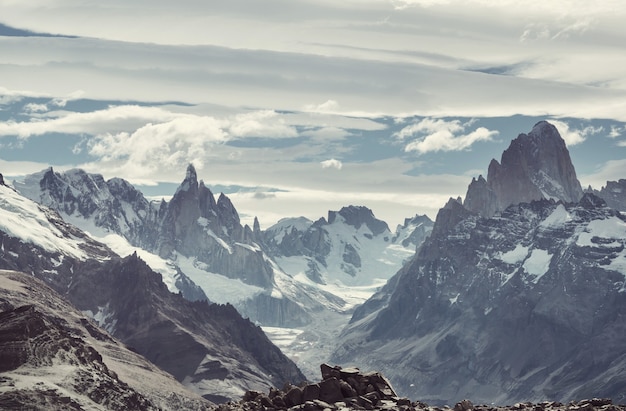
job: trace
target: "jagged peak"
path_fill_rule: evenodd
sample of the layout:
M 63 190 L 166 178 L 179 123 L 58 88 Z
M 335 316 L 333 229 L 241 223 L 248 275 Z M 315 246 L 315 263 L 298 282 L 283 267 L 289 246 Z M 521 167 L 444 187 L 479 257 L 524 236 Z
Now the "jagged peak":
M 591 209 L 608 207 L 606 201 L 598 196 L 592 193 L 585 193 L 579 202 L 580 206 L 586 209 Z
M 336 220 L 337 215 L 341 216 L 347 224 L 352 226 L 358 229 L 364 224 L 369 227 L 373 234 L 377 235 L 389 229 L 387 223 L 376 218 L 372 210 L 364 206 L 355 206 L 351 205 L 349 206 L 342 207 L 340 211 L 329 211 L 328 216 L 328 223 L 333 224 Z
M 536 123 L 529 134 L 548 135 L 552 135 L 556 134 L 560 136 L 559 132 L 558 131 L 554 125 L 545 120 L 543 120 Z
M 191 163 L 190 163 L 187 168 L 186 171 L 186 175 L 185 179 L 188 180 L 196 180 L 197 182 L 197 173 L 195 168 L 193 164 Z
M 179 193 L 179 192 L 194 191 L 198 190 L 198 182 L 196 170 L 193 164 L 189 164 L 187 168 L 185 178 L 181 184 L 176 191 L 175 195 Z

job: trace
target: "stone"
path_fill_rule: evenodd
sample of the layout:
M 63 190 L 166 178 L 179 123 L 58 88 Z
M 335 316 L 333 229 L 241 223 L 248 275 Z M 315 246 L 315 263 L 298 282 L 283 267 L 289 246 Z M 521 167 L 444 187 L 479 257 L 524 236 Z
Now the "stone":
M 474 406 L 470 400 L 465 399 L 455 404 L 454 409 L 454 411 L 466 411 L 473 410 Z
M 292 387 L 285 395 L 285 401 L 288 406 L 292 406 L 302 404 L 303 402 L 303 392 L 301 388 L 297 387 Z
M 343 398 L 341 387 L 340 383 L 338 379 L 334 377 L 329 378 L 324 380 L 319 384 L 320 388 L 319 399 L 328 403 L 333 403 L 342 400 Z
M 316 400 L 320 398 L 320 388 L 319 384 L 315 383 L 316 384 L 310 384 L 305 386 L 303 390 L 303 401 L 311 401 Z

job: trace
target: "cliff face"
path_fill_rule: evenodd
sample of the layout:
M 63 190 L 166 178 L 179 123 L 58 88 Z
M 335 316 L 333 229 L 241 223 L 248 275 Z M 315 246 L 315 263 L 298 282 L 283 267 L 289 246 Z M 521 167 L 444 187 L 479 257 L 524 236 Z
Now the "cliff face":
M 496 212 L 500 212 L 510 205 L 550 198 L 567 202 L 576 202 L 582 197 L 583 193 L 565 143 L 554 126 L 543 121 L 536 124 L 530 133 L 519 135 L 502 154 L 501 161 L 492 160 L 489 165 L 487 179 L 481 177 L 477 180 L 473 180 L 468 189 L 464 203 L 465 208 L 487 217 L 493 216 Z

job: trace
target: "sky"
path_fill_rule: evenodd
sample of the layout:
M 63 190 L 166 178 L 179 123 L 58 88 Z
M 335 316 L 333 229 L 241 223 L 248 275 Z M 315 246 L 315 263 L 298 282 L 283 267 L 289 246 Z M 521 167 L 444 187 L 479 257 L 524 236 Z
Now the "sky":
M 566 141 L 581 184 L 600 188 L 608 181 L 626 177 L 626 4 L 621 0 L 589 1 L 385 0 L 306 1 L 296 0 L 160 1 L 0 0 L 0 171 L 9 181 L 51 166 L 60 171 L 77 167 L 106 176 L 125 178 L 156 199 L 172 195 L 191 162 L 214 193 L 224 192 L 231 198 L 245 224 L 257 216 L 265 229 L 281 218 L 303 216 L 315 220 L 346 205 L 365 205 L 393 228 L 407 217 L 427 213 L 432 219 L 450 197 L 464 196 L 471 178 L 485 173 L 490 160 L 499 157 L 510 141 L 542 119 L 554 123 Z

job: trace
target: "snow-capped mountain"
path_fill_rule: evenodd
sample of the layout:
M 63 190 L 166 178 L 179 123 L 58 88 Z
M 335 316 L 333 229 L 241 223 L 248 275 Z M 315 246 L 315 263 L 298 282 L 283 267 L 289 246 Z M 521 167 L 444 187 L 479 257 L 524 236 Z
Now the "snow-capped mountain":
M 303 281 L 311 281 L 331 292 L 348 299 L 354 287 L 380 287 L 394 274 L 404 261 L 414 254 L 417 243 L 421 243 L 432 227 L 432 222 L 426 217 L 406 220 L 404 226 L 399 226 L 396 235 L 392 234 L 386 222 L 376 219 L 371 209 L 361 206 L 347 206 L 338 211 L 329 211 L 327 219 L 321 218 L 315 222 L 302 218 L 283 219 L 264 232 L 264 243 L 272 256 L 281 268 Z
M 56 410 L 79 409 L 108 410 L 151 410 L 208 409 L 212 404 L 184 387 L 170 375 L 164 372 L 101 329 L 48 286 L 33 276 L 13 271 L 0 270 L 0 372 L 2 377 L 0 384 L 0 409 L 37 409 Z
M 194 166 L 190 165 L 181 184 L 170 201 L 150 203 L 142 194 L 124 180 L 116 179 L 105 181 L 102 176 L 74 169 L 61 174 L 49 169 L 13 183 L 17 190 L 34 200 L 55 209 L 68 221 L 84 230 L 123 256 L 137 251 L 142 258 L 163 275 L 164 280 L 172 292 L 181 291 L 186 298 L 193 300 L 206 298 L 217 303 L 231 303 L 245 316 L 266 326 L 296 327 L 312 323 L 315 311 L 328 310 L 345 312 L 364 300 L 400 267 L 401 262 L 413 254 L 416 246 L 428 234 L 429 224 L 426 220 L 415 224 L 408 221 L 394 237 L 385 223 L 375 218 L 370 210 L 363 207 L 347 207 L 338 212 L 331 211 L 327 220 L 323 218 L 314 223 L 305 219 L 285 220 L 262 233 L 257 220 L 252 228 L 241 224 L 236 208 L 223 193 L 216 200 L 211 190 L 198 177 Z M 406 239 L 417 229 L 412 239 Z M 362 287 L 357 290 L 345 288 Z
M 439 212 L 431 235 L 420 248 L 416 256 L 393 277 L 382 290 L 356 309 L 350 323 L 339 338 L 340 346 L 333 355 L 333 361 L 342 364 L 357 364 L 380 370 L 389 377 L 400 394 L 437 403 L 451 403 L 467 397 L 486 403 L 508 403 L 546 399 L 564 401 L 574 398 L 607 397 L 623 402 L 626 383 L 626 347 L 622 342 L 626 336 L 626 217 L 589 192 L 576 202 L 557 200 L 552 198 L 514 204 L 490 217 L 469 210 L 453 198 Z M 533 149 L 539 142 L 524 138 L 511 143 L 517 152 L 540 156 L 541 152 Z M 527 175 L 520 170 L 508 169 L 509 174 L 527 181 Z M 575 175 L 563 176 L 562 181 L 574 181 Z M 552 135 L 536 134 L 535 139 L 541 136 L 552 139 Z M 540 160 L 533 158 L 526 165 Z
M 25 272 L 43 280 L 85 314 L 93 318 L 102 327 L 173 376 L 191 390 L 207 398 L 221 401 L 238 397 L 248 389 L 264 389 L 290 381 L 298 382 L 305 379 L 293 362 L 289 360 L 268 339 L 261 329 L 242 317 L 232 306 L 220 306 L 203 302 L 192 302 L 170 292 L 159 274 L 155 273 L 135 254 L 122 259 L 110 249 L 63 220 L 56 212 L 27 199 L 5 185 L 0 185 L 0 268 Z

